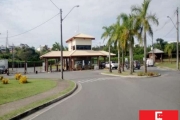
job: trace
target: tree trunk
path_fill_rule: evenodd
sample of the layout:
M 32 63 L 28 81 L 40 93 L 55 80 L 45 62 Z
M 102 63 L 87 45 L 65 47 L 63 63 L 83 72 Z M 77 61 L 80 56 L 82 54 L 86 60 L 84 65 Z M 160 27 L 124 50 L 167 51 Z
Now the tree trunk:
M 110 48 L 110 44 L 109 47 L 109 72 L 112 73 L 111 65 L 111 61 Z
M 132 52 L 131 50 L 132 56 L 132 71 L 135 72 L 134 69 L 134 64 L 133 51 L 133 43 L 131 44 L 131 48 Z
M 146 33 L 144 29 L 144 72 L 147 73 L 147 67 L 146 63 L 147 57 L 146 56 L 147 52 L 147 48 L 146 37 Z
M 24 68 L 24 74 L 28 73 L 27 72 L 27 66 L 26 65 L 27 61 L 25 59 Z
M 130 40 L 129 45 L 129 53 L 130 61 L 129 59 L 130 63 L 130 74 L 134 73 L 133 72 L 132 63 L 132 55 L 133 57 L 132 52 L 132 42 Z
M 122 70 L 124 73 L 124 52 L 122 48 Z
M 118 46 L 118 73 L 121 73 L 121 69 L 120 60 L 120 48 Z

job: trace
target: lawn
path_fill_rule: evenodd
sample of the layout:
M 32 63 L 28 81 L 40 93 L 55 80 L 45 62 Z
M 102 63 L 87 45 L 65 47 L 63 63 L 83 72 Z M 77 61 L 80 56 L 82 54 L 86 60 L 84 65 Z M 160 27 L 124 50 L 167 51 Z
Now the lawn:
M 24 84 L 20 84 L 19 81 L 15 80 L 9 80 L 9 84 L 2 84 L 2 82 L 0 82 L 0 105 L 3 104 L 14 101 L 31 96 L 44 92 L 51 89 L 57 85 L 57 82 L 56 81 L 41 79 L 30 79 L 29 78 L 28 83 Z
M 161 62 L 163 63 L 160 62 L 155 64 L 157 65 L 155 66 L 163 67 L 167 67 L 172 69 L 176 69 L 176 62 L 171 62 L 173 63 L 169 62 Z
M 66 94 L 73 90 L 75 86 L 75 83 L 72 81 L 68 81 L 69 83 L 69 87 L 63 91 L 59 92 L 59 93 L 46 98 L 47 99 L 43 99 L 32 103 L 28 105 L 18 109 L 7 114 L 2 116 L 0 116 L 0 120 L 5 120 L 10 119 L 15 116 L 21 113 L 23 113 L 23 112 L 31 109 L 46 103 L 57 98 Z

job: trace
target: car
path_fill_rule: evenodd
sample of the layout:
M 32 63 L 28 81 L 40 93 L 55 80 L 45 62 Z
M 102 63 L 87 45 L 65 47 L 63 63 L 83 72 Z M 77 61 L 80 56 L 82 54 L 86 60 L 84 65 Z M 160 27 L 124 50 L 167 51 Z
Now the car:
M 154 66 L 154 62 L 153 59 L 147 59 L 146 64 L 148 67 L 153 67 Z
M 5 66 L 0 66 L 0 74 L 3 74 L 7 72 L 7 68 L 6 70 Z
M 117 63 L 113 61 L 111 61 L 111 69 L 117 69 L 118 67 L 118 63 Z M 109 66 L 110 66 L 108 62 L 107 62 L 105 66 L 107 67 L 105 68 L 109 68 Z
M 105 67 L 106 63 L 105 62 L 101 62 L 99 66 L 100 69 L 104 69 L 106 66 Z
M 134 60 L 134 69 L 140 69 L 141 65 L 139 61 L 138 60 Z

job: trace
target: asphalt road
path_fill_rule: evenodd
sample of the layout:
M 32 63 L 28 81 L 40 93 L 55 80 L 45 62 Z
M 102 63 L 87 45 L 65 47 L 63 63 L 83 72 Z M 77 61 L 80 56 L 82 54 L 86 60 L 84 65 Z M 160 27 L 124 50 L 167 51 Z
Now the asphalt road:
M 98 74 L 102 71 L 83 71 L 69 72 L 65 72 L 65 79 L 71 79 L 78 82 L 79 86 L 78 90 L 71 96 L 66 99 L 48 107 L 36 113 L 24 118 L 24 120 L 138 120 L 139 110 L 175 110 L 180 110 L 180 72 L 178 71 L 159 70 L 156 68 L 147 68 L 151 70 L 160 72 L 162 75 L 161 77 L 147 78 L 131 78 L 113 77 L 105 76 Z M 29 77 L 38 77 L 42 78 L 42 75 L 43 74 L 43 77 L 55 78 L 59 78 L 59 73 L 54 73 L 44 74 L 43 73 L 36 75 L 29 75 Z

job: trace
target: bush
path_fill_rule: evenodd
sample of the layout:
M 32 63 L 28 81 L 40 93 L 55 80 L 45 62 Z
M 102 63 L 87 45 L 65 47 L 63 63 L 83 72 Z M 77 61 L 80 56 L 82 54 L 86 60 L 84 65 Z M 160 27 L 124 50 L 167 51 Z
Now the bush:
M 9 80 L 5 78 L 3 79 L 2 80 L 3 84 L 8 84 L 8 82 Z
M 138 72 L 137 75 L 140 76 L 157 76 L 159 74 L 156 72 L 148 72 L 146 73 L 142 72 Z
M 138 72 L 137 75 L 140 76 L 145 76 L 144 72 Z
M 27 83 L 27 77 L 25 76 L 21 76 L 19 80 L 20 83 Z
M 0 76 L 0 80 L 3 80 L 3 76 Z
M 15 78 L 16 80 L 20 80 L 20 79 L 22 75 L 20 73 L 16 73 L 18 74 L 15 74 Z

